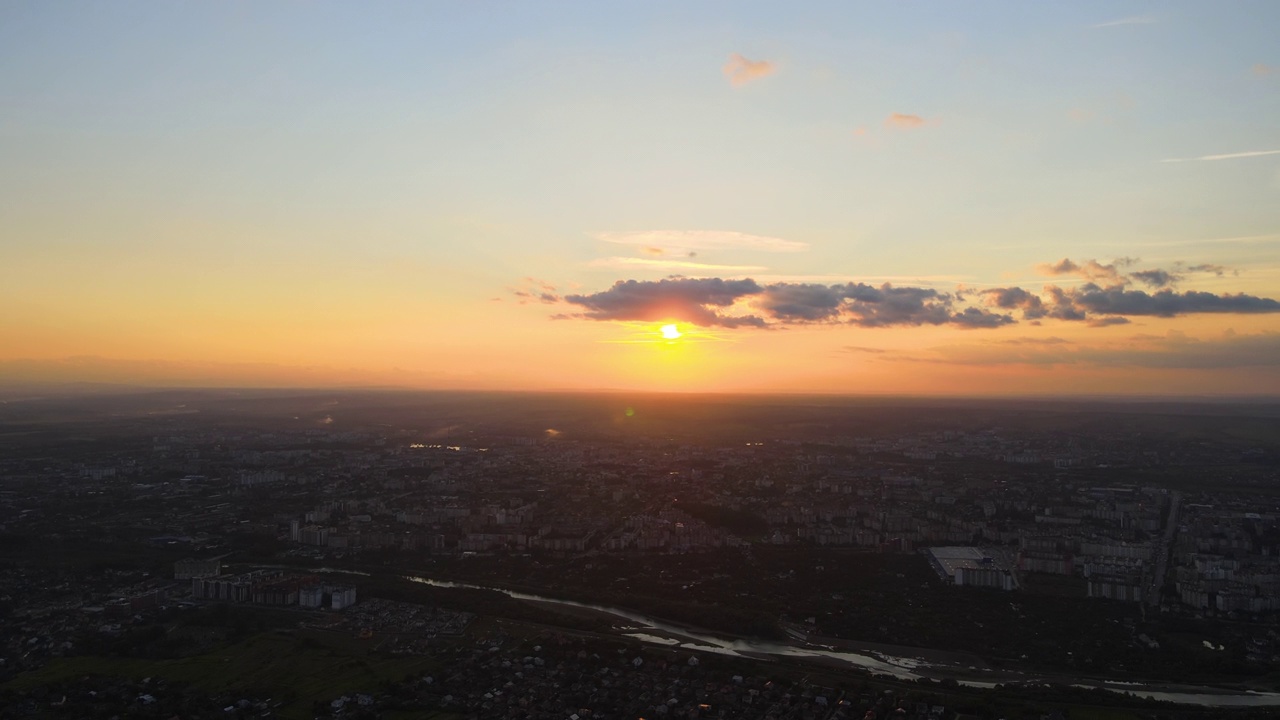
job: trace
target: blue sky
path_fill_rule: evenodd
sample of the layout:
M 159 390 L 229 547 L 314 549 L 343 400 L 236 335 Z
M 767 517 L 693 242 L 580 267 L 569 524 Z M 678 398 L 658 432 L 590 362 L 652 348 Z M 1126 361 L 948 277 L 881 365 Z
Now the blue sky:
M 1280 3 L 1185 3 L 738 3 L 7 3 L 0 6 L 0 238 L 0 277 L 26 314 L 11 338 L 29 356 L 103 352 L 89 338 L 117 323 L 145 346 L 179 316 L 135 322 L 149 297 L 183 295 L 188 318 L 238 318 L 221 303 L 227 294 L 245 294 L 286 322 L 311 312 L 358 315 L 379 307 L 449 312 L 471 323 L 495 321 L 484 304 L 529 276 L 560 288 L 597 292 L 622 279 L 660 279 L 674 268 L 606 239 L 607 234 L 659 231 L 735 232 L 802 243 L 804 252 L 775 253 L 735 245 L 699 249 L 680 273 L 978 286 L 1041 283 L 1036 264 L 1060 260 L 1136 258 L 1151 266 L 1218 264 L 1233 271 L 1194 280 L 1205 291 L 1280 296 L 1280 152 L 1280 121 Z M 175 361 L 214 341 L 212 337 L 154 351 Z M 759 74 L 737 84 L 725 72 L 737 54 Z M 71 322 L 70 314 L 108 296 L 101 318 Z M 59 343 L 36 330 L 65 324 Z M 186 285 L 171 279 L 200 269 Z

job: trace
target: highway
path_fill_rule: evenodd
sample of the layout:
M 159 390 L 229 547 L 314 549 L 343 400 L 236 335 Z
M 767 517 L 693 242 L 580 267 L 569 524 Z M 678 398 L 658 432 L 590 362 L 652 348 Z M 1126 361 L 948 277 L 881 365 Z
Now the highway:
M 1151 584 L 1146 593 L 1146 603 L 1153 607 L 1158 607 L 1160 600 L 1160 593 L 1167 572 L 1168 560 L 1171 554 L 1172 543 L 1178 527 L 1178 519 L 1179 505 L 1182 497 L 1180 492 L 1173 491 L 1171 495 L 1171 503 L 1169 513 L 1160 545 L 1155 550 L 1156 567 L 1152 577 Z

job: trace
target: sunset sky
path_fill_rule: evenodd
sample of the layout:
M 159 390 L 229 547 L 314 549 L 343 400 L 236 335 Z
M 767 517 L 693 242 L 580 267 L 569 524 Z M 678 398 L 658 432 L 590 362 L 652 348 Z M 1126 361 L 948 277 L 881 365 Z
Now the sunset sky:
M 440 388 L 951 394 L 1280 395 L 1280 2 L 959 3 L 465 2 L 6 2 L 0 5 L 0 384 L 88 381 L 152 385 L 283 386 L 374 385 Z

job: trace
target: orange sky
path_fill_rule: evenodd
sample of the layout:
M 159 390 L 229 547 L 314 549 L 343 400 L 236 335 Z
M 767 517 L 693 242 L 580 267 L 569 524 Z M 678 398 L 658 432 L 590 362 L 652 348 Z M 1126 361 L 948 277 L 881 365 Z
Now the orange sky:
M 141 6 L 128 12 L 17 3 L 0 10 L 0 386 L 88 381 L 145 385 L 386 386 L 433 388 L 948 394 L 1280 395 L 1280 59 L 1269 31 L 1280 19 L 1188 2 L 1138 24 L 1071 5 L 1010 14 L 997 6 L 924 18 L 906 8 L 817 4 L 802 16 L 780 7 L 743 8 L 736 19 L 681 4 L 605 9 L 585 4 L 558 9 L 390 6 Z M 685 336 L 665 342 L 657 329 L 677 322 Z

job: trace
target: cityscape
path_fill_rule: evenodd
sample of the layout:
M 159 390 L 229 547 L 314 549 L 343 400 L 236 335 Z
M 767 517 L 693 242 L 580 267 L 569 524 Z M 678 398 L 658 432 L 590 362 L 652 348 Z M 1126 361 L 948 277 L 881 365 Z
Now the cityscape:
M 415 670 L 379 680 L 358 676 L 282 699 L 249 684 L 243 697 L 135 686 L 161 714 L 195 706 L 256 716 L 384 717 L 403 711 L 482 717 L 600 716 L 849 717 L 902 709 L 906 717 L 981 717 L 1044 700 L 1135 707 L 1133 717 L 1249 716 L 1280 703 L 1273 672 L 1280 659 L 1280 511 L 1274 405 L 913 401 L 727 397 L 166 391 L 79 399 L 37 398 L 4 404 L 3 499 L 6 705 L 42 714 L 33 683 L 60 681 L 69 713 L 84 711 L 85 693 L 120 692 L 119 680 L 65 676 L 78 663 L 107 652 L 162 671 L 221 652 L 348 653 Z
M 1280 717 L 1280 6 L 1276 0 L 1018 2 L 443 0 L 188 0 L 0 1 L 0 720 L 675 720 L 1257 720 Z

